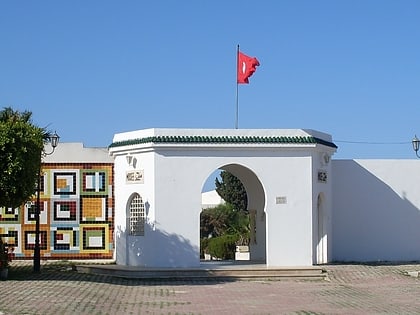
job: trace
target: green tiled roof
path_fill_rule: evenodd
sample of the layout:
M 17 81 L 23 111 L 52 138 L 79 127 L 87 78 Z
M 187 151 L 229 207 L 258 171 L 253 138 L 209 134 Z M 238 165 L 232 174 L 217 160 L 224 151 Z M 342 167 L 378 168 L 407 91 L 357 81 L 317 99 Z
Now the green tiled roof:
M 251 143 L 260 144 L 320 144 L 334 148 L 338 147 L 333 143 L 316 137 L 308 136 L 152 136 L 150 137 L 140 138 L 114 142 L 108 148 L 132 145 L 151 143 L 159 144 L 162 143 L 171 143 L 178 144 L 184 143 L 197 144 L 201 143 L 216 144 L 253 144 Z

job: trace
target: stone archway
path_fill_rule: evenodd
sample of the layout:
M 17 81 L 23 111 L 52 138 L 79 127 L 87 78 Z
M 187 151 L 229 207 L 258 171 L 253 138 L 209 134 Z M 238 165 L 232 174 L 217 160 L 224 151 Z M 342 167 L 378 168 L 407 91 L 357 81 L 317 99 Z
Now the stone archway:
M 266 226 L 265 217 L 265 195 L 263 186 L 255 173 L 249 168 L 240 164 L 227 164 L 219 168 L 229 172 L 238 178 L 242 183 L 247 191 L 248 203 L 248 210 L 250 214 L 250 221 L 254 231 L 251 231 L 250 252 L 250 260 L 257 261 L 266 261 Z

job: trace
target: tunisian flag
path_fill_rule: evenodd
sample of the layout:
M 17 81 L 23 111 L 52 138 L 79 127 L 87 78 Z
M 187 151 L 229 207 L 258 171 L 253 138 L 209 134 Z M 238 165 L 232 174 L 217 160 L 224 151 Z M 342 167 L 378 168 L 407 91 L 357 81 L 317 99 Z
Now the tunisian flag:
M 237 77 L 237 83 L 242 84 L 248 84 L 249 82 L 249 77 L 256 71 L 256 67 L 260 65 L 259 61 L 254 57 L 250 57 L 238 51 L 238 56 Z

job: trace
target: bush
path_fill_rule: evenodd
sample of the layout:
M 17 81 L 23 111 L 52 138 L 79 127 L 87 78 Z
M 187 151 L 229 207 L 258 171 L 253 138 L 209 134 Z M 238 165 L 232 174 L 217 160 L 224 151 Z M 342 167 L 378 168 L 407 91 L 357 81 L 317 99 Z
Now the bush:
M 208 239 L 208 243 L 207 250 L 210 255 L 217 258 L 224 260 L 231 259 L 235 258 L 236 243 L 238 240 L 238 235 L 230 235 L 226 234 L 221 236 Z

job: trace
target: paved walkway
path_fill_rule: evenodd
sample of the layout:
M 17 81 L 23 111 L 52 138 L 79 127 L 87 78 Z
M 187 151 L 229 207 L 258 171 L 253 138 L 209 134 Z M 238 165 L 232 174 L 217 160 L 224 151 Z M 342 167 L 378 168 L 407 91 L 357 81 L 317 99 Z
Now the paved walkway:
M 31 263 L 14 261 L 11 268 L 9 280 L 0 282 L 0 315 L 45 314 L 205 314 L 377 314 L 420 314 L 420 277 L 415 277 L 420 269 L 420 264 L 382 265 L 325 265 L 329 275 L 328 280 L 305 281 L 301 280 L 257 281 L 151 281 L 123 279 L 75 272 L 68 263 L 50 262 L 42 264 L 42 273 L 33 275 Z M 412 277 L 406 274 L 411 271 Z

